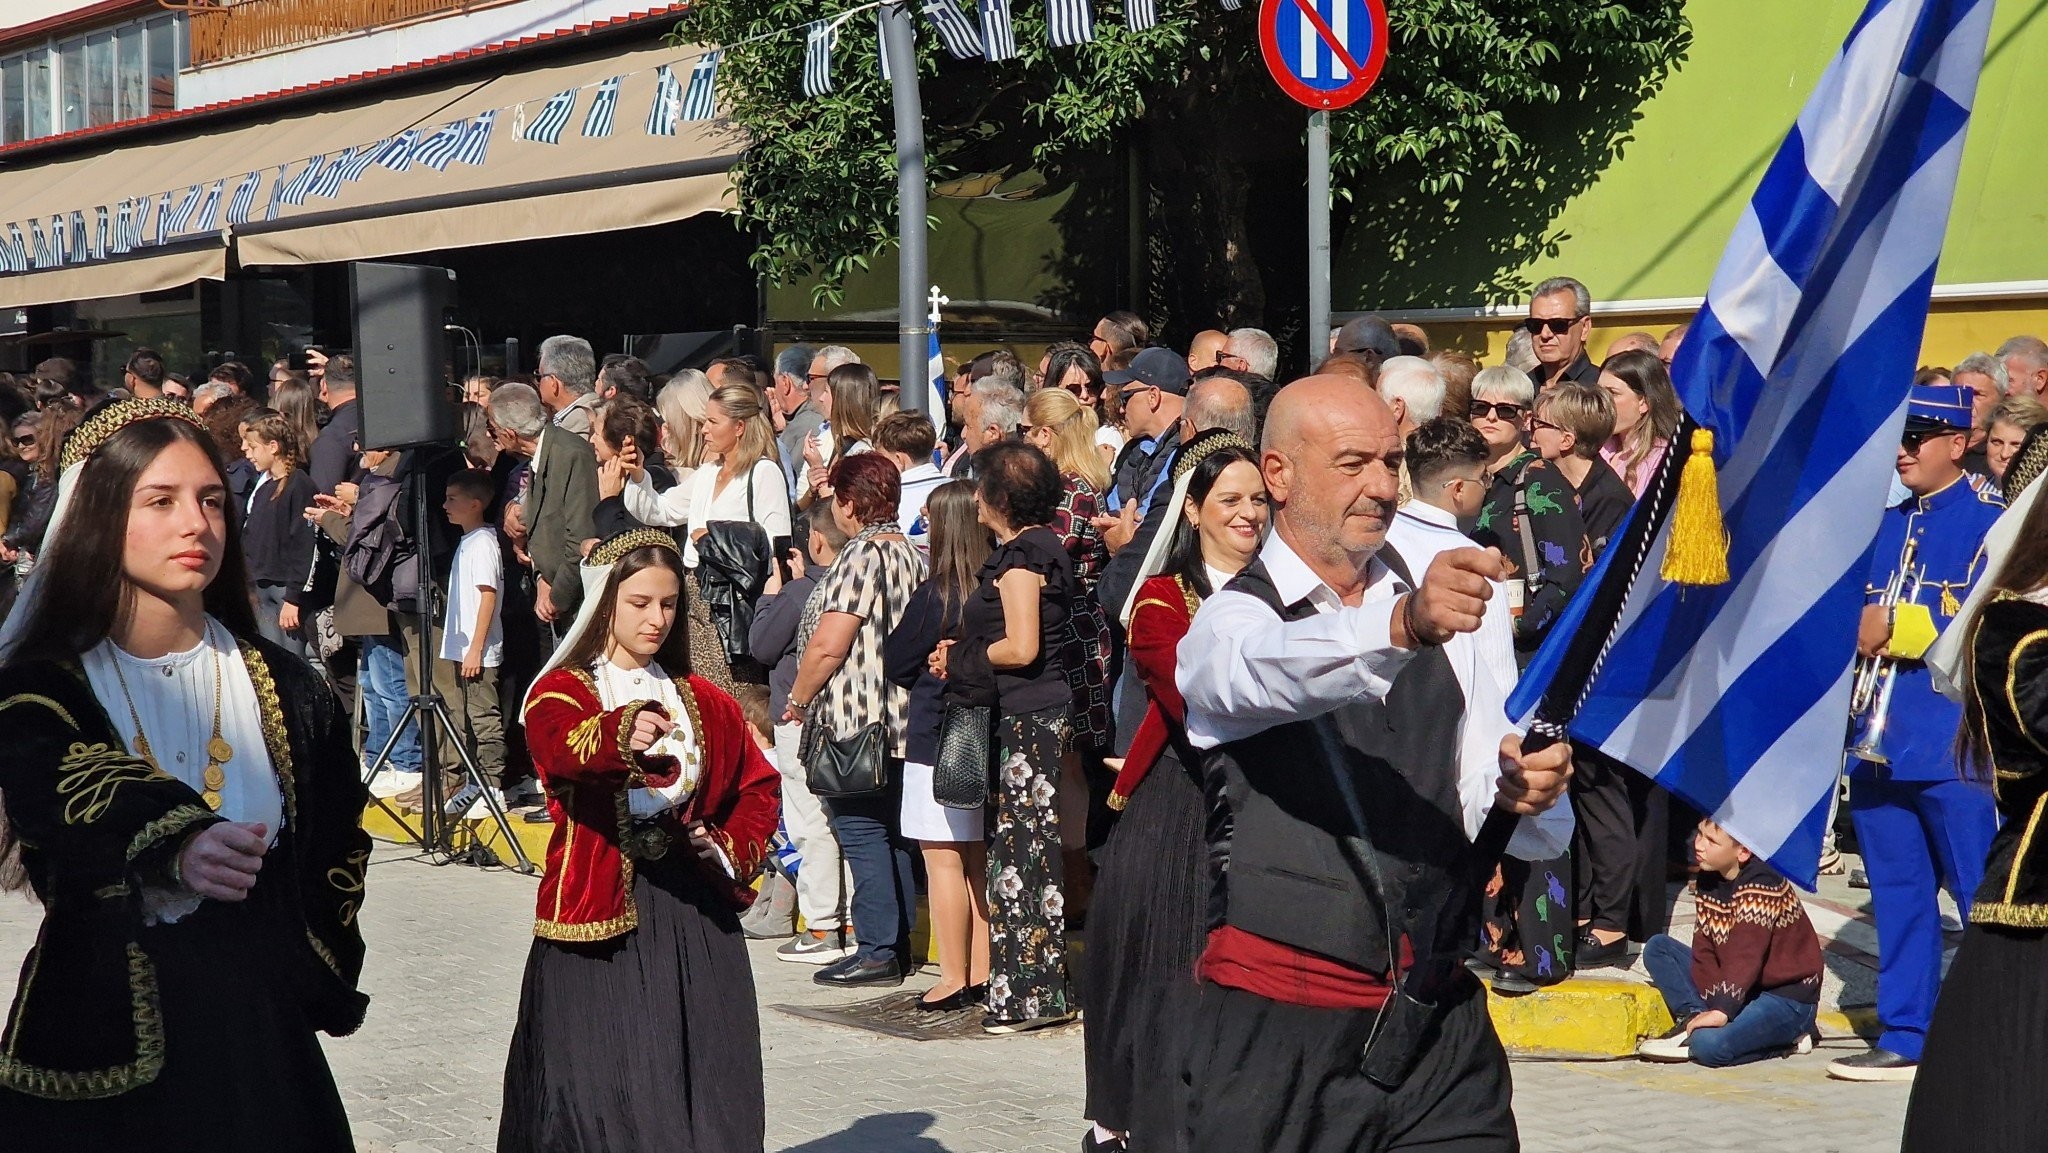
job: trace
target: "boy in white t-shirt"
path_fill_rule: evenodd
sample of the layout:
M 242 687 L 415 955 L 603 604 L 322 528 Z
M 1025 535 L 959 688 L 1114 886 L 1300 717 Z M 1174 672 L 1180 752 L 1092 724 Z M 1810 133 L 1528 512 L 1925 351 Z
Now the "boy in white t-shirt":
M 453 561 L 438 656 L 442 667 L 437 680 L 454 687 L 458 696 L 448 701 L 450 717 L 460 728 L 460 736 L 484 779 L 502 781 L 507 762 L 497 673 L 502 661 L 501 597 L 503 585 L 502 557 L 497 529 L 484 519 L 496 487 L 491 472 L 473 469 L 457 473 L 447 481 L 443 508 L 448 520 L 463 533 Z M 465 781 L 447 800 L 446 812 L 456 817 L 465 814 L 481 797 L 476 785 Z

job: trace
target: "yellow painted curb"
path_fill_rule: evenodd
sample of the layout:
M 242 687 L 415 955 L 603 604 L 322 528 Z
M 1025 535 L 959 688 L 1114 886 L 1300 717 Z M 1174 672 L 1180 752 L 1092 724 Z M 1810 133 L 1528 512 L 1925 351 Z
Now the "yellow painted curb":
M 508 814 L 508 821 L 516 837 L 535 867 L 536 878 L 544 865 L 547 846 L 553 825 L 527 823 L 517 814 Z M 516 858 L 492 819 L 460 821 L 462 831 L 457 834 L 458 848 L 468 839 L 476 839 L 494 851 L 508 868 L 516 867 Z M 402 844 L 411 843 L 411 835 L 390 814 L 373 802 L 364 811 L 362 826 L 374 839 Z M 419 830 L 419 814 L 407 812 L 404 817 L 414 831 Z
M 1511 1055 L 1526 1057 L 1610 1058 L 1632 1055 L 1640 1039 L 1664 1033 L 1673 1023 L 1660 994 L 1650 985 L 1593 978 L 1573 978 L 1522 997 L 1504 997 L 1488 992 L 1489 1010 L 1497 1032 Z
M 1868 1038 L 1875 1038 L 1883 1031 L 1874 1006 L 1860 1006 L 1820 1012 L 1817 1017 L 1817 1026 L 1825 1036 L 1841 1036 L 1852 1035 Z

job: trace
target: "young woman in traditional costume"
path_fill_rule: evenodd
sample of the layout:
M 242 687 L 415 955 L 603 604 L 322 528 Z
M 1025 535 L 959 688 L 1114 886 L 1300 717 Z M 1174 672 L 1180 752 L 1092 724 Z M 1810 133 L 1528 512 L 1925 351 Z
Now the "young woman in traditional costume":
M 585 593 L 579 617 L 524 700 L 527 740 L 555 819 L 507 1070 L 499 1142 L 500 1151 L 734 1153 L 764 1148 L 764 1086 L 754 985 L 737 915 L 751 896 L 738 879 L 754 876 L 778 818 L 780 774 L 761 755 L 733 698 L 690 672 L 686 631 L 674 627 L 683 612 L 683 558 L 671 535 L 641 528 L 597 546 L 582 569 Z
M 66 439 L 49 542 L 0 638 L 0 800 L 5 800 L 4 881 L 32 887 L 46 920 L 25 963 L 0 1053 L 0 1143 L 10 1150 L 352 1151 L 354 1142 L 315 1031 L 345 1036 L 361 1023 L 368 1000 L 355 988 L 364 950 L 358 927 L 369 843 L 359 824 L 366 797 L 335 696 L 303 661 L 260 638 L 221 458 L 189 408 L 162 400 L 103 404 Z
M 1255 448 L 1237 435 L 1212 429 L 1185 445 L 1174 465 L 1173 507 L 1181 516 L 1155 538 L 1129 606 L 1122 606 L 1132 664 L 1146 691 L 1148 706 L 1109 799 L 1123 814 L 1102 850 L 1090 931 L 1087 1017 L 1084 1021 L 1088 1116 L 1096 1125 L 1083 1142 L 1087 1150 L 1173 1150 L 1181 1147 L 1183 1028 L 1199 991 L 1193 972 L 1205 938 L 1208 883 L 1203 794 L 1198 762 L 1182 731 L 1184 707 L 1173 676 L 1178 647 L 1199 605 L 1256 557 L 1269 521 L 1265 489 Z

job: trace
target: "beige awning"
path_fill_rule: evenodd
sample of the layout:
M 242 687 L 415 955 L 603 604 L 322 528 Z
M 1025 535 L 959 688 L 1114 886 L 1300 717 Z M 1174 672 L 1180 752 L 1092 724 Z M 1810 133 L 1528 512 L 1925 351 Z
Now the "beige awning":
M 650 135 L 646 127 L 661 64 L 670 65 L 680 91 L 699 49 L 665 46 L 584 56 L 357 104 L 287 115 L 203 135 L 153 140 L 17 171 L 0 168 L 0 221 L 42 219 L 82 209 L 91 231 L 95 207 L 149 194 L 225 182 L 213 242 L 189 234 L 162 250 L 148 248 L 122 258 L 0 277 L 0 307 L 152 291 L 225 274 L 231 267 L 345 261 L 484 244 L 590 233 L 669 222 L 728 205 L 728 170 L 740 151 L 739 133 L 725 122 L 677 122 L 674 135 Z M 304 158 L 374 145 L 415 128 L 423 139 L 450 122 L 473 120 L 497 109 L 484 164 L 451 161 L 441 172 L 417 163 L 402 173 L 374 164 L 330 198 L 313 194 L 268 216 L 281 165 L 287 187 L 305 168 Z M 575 105 L 555 144 L 521 138 L 552 95 L 579 88 Z M 622 76 L 609 136 L 583 136 L 601 81 Z M 263 173 L 250 222 L 232 228 L 224 223 L 234 189 L 252 169 Z

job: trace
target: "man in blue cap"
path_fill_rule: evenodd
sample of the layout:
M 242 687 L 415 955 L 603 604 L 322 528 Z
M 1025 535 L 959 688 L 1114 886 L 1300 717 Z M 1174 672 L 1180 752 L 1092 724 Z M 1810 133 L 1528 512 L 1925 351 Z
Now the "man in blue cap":
M 1946 886 L 1966 920 L 1996 825 L 1993 797 L 1982 784 L 1962 779 L 1952 753 L 1962 708 L 1935 691 L 1923 656 L 1983 574 L 1983 540 L 2004 506 L 1999 497 L 1969 484 L 1962 466 L 1971 427 L 1971 390 L 1945 382 L 1914 387 L 1895 468 L 1910 497 L 1887 510 L 1875 543 L 1858 640 L 1859 656 L 1878 659 L 1894 680 L 1888 701 L 1878 692 L 1852 720 L 1849 802 L 1870 887 L 1879 940 L 1878 1010 L 1883 1032 L 1871 1050 L 1831 1062 L 1829 1076 L 1854 1081 L 1911 1080 L 1939 989 L 1944 946 L 1937 886 Z M 1881 604 L 1896 572 L 1904 575 L 1896 604 Z

